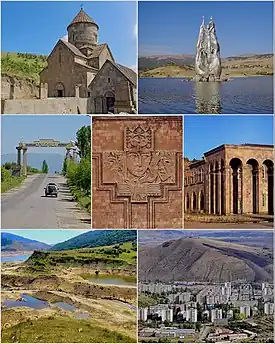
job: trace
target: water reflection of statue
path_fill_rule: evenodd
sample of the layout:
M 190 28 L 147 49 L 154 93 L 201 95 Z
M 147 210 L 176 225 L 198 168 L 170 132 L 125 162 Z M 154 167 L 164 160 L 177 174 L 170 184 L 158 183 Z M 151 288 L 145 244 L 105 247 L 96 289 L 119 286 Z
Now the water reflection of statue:
M 222 112 L 222 109 L 220 95 L 220 90 L 221 84 L 218 82 L 203 83 L 199 82 L 200 83 L 195 83 L 195 96 L 196 108 L 196 112 L 200 114 L 207 114 L 209 113 L 218 114 Z
M 71 140 L 70 143 L 70 144 L 67 148 L 66 158 L 74 161 L 78 163 L 80 162 L 80 150 L 76 144 L 75 141 Z
M 196 74 L 195 81 L 219 81 L 221 74 L 221 70 L 220 47 L 217 38 L 215 24 L 211 16 L 209 24 L 205 28 L 204 21 L 204 16 L 201 24 L 197 44 L 195 63 L 195 68 Z

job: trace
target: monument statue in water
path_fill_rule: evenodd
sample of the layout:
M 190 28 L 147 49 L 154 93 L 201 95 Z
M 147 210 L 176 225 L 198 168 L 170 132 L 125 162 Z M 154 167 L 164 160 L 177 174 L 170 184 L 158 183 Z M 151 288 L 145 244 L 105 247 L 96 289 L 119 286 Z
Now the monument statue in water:
M 220 48 L 216 33 L 215 24 L 211 16 L 209 24 L 205 28 L 204 20 L 204 16 L 201 23 L 199 34 L 196 50 L 195 68 L 196 74 L 195 81 L 220 81 L 221 74 L 221 70 Z

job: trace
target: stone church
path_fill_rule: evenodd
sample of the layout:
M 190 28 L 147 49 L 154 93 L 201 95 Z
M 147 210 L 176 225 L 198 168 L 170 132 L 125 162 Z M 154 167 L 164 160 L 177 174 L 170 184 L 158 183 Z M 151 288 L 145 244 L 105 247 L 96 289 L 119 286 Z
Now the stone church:
M 90 112 L 100 114 L 126 112 L 131 113 L 135 112 L 137 76 L 133 70 L 115 62 L 113 55 L 107 43 L 98 44 L 99 28 L 97 23 L 87 15 L 82 8 L 67 28 L 68 34 L 68 41 L 61 39 L 58 41 L 48 58 L 48 66 L 41 72 L 40 77 L 41 85 L 47 88 L 48 97 L 72 97 L 89 98 L 89 102 Z
M 40 72 L 40 80 L 39 99 L 21 99 L 11 96 L 5 99 L 2 105 L 2 113 L 23 114 L 31 113 L 34 114 L 102 114 L 137 113 L 137 98 L 136 94 L 137 82 L 137 74 L 131 69 L 116 62 L 107 43 L 98 43 L 99 27 L 97 23 L 81 8 L 79 12 L 67 28 L 68 34 L 68 40 L 62 38 L 58 41 L 47 59 L 47 66 Z

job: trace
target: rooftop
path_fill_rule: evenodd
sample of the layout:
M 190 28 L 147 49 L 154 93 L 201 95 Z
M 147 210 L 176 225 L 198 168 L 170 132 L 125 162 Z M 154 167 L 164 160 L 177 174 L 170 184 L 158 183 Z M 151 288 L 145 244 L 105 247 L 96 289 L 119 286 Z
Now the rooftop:
M 68 27 L 74 24 L 81 23 L 90 23 L 95 25 L 99 28 L 95 21 L 81 8 L 81 10 L 79 12 L 72 21 L 70 25 Z

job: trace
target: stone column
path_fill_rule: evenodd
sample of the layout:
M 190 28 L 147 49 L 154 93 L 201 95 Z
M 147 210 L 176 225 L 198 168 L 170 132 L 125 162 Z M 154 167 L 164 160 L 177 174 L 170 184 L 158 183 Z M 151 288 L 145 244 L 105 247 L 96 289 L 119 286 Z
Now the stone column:
M 23 175 L 26 176 L 27 176 L 27 149 L 25 146 L 23 149 Z
M 213 195 L 213 199 L 211 200 L 211 204 L 213 201 L 213 214 L 216 214 L 216 173 L 214 168 L 214 171 L 210 172 L 212 173 L 212 179 L 211 177 L 213 184 L 212 182 L 213 192 L 211 189 L 211 194 Z
M 222 215 L 221 214 L 221 172 L 220 168 L 217 172 L 216 170 L 217 176 L 216 180 L 217 182 L 217 186 L 216 184 L 217 189 L 216 196 L 217 194 L 216 205 L 217 205 L 216 210 L 216 214 Z
M 204 197 L 205 195 L 204 203 L 205 201 L 204 207 L 204 211 L 209 214 L 210 212 L 210 177 L 209 166 L 207 163 L 205 167 L 204 182 L 204 186 L 205 184 L 204 191 Z
M 243 212 L 246 213 L 252 213 L 253 211 L 253 182 L 252 169 L 251 165 L 249 165 L 243 167 L 243 199 L 245 200 L 243 203 Z
M 262 165 L 260 165 L 259 170 L 259 180 L 258 178 L 259 184 L 259 188 L 258 186 L 259 194 L 259 212 L 262 213 L 268 212 L 268 204 L 267 185 L 267 181 L 266 181 L 268 177 L 267 169 Z M 263 202 L 264 200 L 264 204 L 263 206 Z
M 232 192 L 233 194 L 232 187 L 232 178 L 231 167 L 229 166 L 225 166 L 224 169 L 223 174 L 224 172 L 224 196 L 223 194 L 224 200 L 224 204 L 225 214 L 228 215 L 232 213 Z
M 238 180 L 238 214 L 242 214 L 243 212 L 243 179 L 243 172 L 242 168 L 238 168 L 237 172 Z
M 20 166 L 21 166 L 21 150 L 22 148 L 18 146 L 17 148 L 16 146 L 17 152 L 17 165 Z

